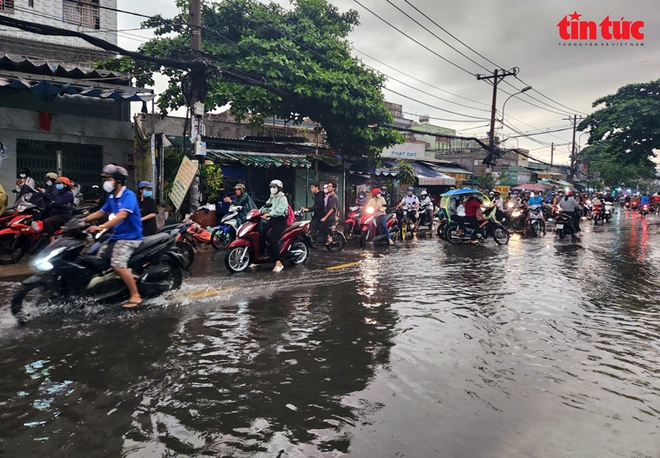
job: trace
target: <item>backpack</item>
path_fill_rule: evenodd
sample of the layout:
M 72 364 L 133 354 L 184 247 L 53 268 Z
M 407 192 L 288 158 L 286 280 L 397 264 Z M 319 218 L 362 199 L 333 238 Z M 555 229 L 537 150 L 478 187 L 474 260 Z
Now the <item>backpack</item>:
M 292 225 L 295 221 L 295 213 L 293 209 L 289 203 L 287 211 L 287 217 L 286 222 L 287 226 L 288 226 Z

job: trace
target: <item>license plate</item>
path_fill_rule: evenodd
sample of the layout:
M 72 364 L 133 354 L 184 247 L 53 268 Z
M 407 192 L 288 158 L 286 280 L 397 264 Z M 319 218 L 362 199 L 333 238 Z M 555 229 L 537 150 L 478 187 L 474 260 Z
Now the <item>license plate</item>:
M 556 224 L 555 227 L 555 229 L 563 229 L 564 225 L 562 224 Z

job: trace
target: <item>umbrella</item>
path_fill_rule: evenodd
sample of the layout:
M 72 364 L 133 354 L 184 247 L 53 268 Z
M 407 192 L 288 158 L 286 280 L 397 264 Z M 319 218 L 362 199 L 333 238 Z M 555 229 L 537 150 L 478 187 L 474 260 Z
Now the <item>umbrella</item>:
M 528 183 L 529 184 L 524 184 L 518 185 L 512 188 L 513 189 L 520 190 L 539 191 L 543 191 L 546 189 L 536 184 Z

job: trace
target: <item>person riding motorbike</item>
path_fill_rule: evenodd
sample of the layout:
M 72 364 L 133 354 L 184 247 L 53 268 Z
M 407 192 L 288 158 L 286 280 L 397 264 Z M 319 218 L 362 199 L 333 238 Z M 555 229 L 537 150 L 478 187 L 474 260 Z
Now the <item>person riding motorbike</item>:
M 110 238 L 110 242 L 102 247 L 97 255 L 104 256 L 110 252 L 110 264 L 118 275 L 125 283 L 130 293 L 130 298 L 121 307 L 131 309 L 139 306 L 142 302 L 132 271 L 128 267 L 128 262 L 134 252 L 142 242 L 142 221 L 137 197 L 134 192 L 128 189 L 125 184 L 128 177 L 128 173 L 125 168 L 113 165 L 104 167 L 103 172 L 104 181 L 103 188 L 109 195 L 107 201 L 100 210 L 84 218 L 84 222 L 96 221 L 107 214 L 115 214 L 114 218 L 98 226 L 92 225 L 87 230 L 92 233 L 114 228 Z
M 26 185 L 31 188 L 36 190 L 35 185 L 35 180 L 31 176 L 30 170 L 26 168 L 21 168 L 18 172 L 16 183 L 16 194 L 20 193 L 22 186 Z M 57 176 L 55 174 L 55 179 Z
M 306 212 L 312 212 L 312 219 L 310 225 L 310 234 L 316 234 L 316 238 L 315 242 L 320 243 L 322 234 L 320 232 L 321 219 L 325 214 L 325 193 L 321 192 L 318 182 L 313 182 L 309 185 L 314 198 L 314 203 L 312 207 L 306 208 L 302 207 L 301 211 Z
M 241 206 L 241 210 L 238 211 L 236 218 L 238 227 L 244 223 L 248 212 L 257 208 L 250 196 L 246 192 L 245 184 L 239 183 L 234 186 L 235 195 L 233 198 L 230 196 L 224 198 L 223 202 L 230 203 L 235 206 Z
M 51 200 L 56 191 L 55 181 L 59 176 L 54 172 L 48 172 L 45 176 L 46 188 L 40 188 L 38 189 L 44 196 L 47 201 Z
M 417 240 L 416 232 L 417 234 L 417 224 L 418 220 L 417 218 L 416 211 L 419 207 L 420 203 L 418 198 L 414 194 L 414 187 L 408 187 L 407 194 L 399 203 L 396 208 L 400 208 L 403 206 L 408 206 L 408 217 L 413 224 L 412 231 L 412 242 Z
M 372 197 L 367 204 L 367 207 L 371 207 L 375 209 L 374 216 L 378 224 L 380 231 L 383 231 L 388 241 L 389 245 L 394 245 L 387 227 L 387 219 L 386 214 L 387 204 L 379 188 L 373 188 L 372 191 Z
M 431 198 L 426 190 L 425 190 L 420 193 L 419 199 L 420 201 L 420 208 L 426 212 L 426 216 L 429 223 L 430 230 L 433 231 L 433 212 L 434 206 L 433 202 Z
M 640 198 L 638 194 L 636 194 L 631 198 L 630 202 L 632 210 L 633 209 L 637 209 L 639 205 Z
M 645 193 L 641 196 L 640 201 L 640 205 L 648 205 L 650 204 L 650 200 L 647 194 Z
M 581 235 L 581 230 L 579 225 L 581 217 L 578 211 L 580 207 L 579 203 L 573 197 L 573 191 L 569 190 L 565 193 L 564 199 L 559 201 L 558 205 L 563 213 L 565 213 L 572 218 L 579 238 Z
M 530 197 L 527 202 L 528 209 L 525 224 L 525 233 L 527 232 L 527 228 L 529 223 L 530 216 L 529 215 L 529 208 L 535 205 L 541 205 L 541 207 L 545 207 L 545 203 L 540 191 L 536 190 L 534 193 L 534 196 Z M 546 236 L 546 224 L 545 219 L 541 211 L 540 218 L 542 227 L 543 235 Z
M 44 215 L 43 226 L 45 231 L 49 237 L 51 244 L 54 240 L 54 235 L 55 231 L 62 227 L 71 217 L 73 207 L 74 197 L 70 187 L 70 180 L 66 177 L 60 177 L 55 180 L 55 186 L 56 190 L 53 196 L 47 206 Z
M 272 272 L 280 272 L 284 267 L 280 258 L 279 241 L 287 226 L 286 224 L 289 204 L 286 196 L 283 192 L 283 183 L 279 180 L 272 180 L 269 185 L 270 189 L 270 196 L 264 206 L 260 210 L 263 214 L 261 219 L 268 219 L 260 231 L 259 240 L 259 248 L 260 254 L 264 255 L 266 244 L 266 236 L 270 228 L 270 235 L 268 239 L 270 246 L 269 253 L 271 261 L 275 261 L 275 266 Z
M 138 185 L 139 205 L 143 230 L 141 234 L 145 237 L 155 234 L 157 230 L 157 226 L 156 217 L 158 213 L 157 205 L 155 200 L 152 196 L 153 189 L 151 183 L 147 181 L 140 181 Z
M 476 244 L 478 231 L 483 222 L 485 222 L 485 218 L 481 214 L 481 207 L 482 203 L 480 199 L 475 196 L 470 196 L 465 204 L 466 222 L 471 226 L 473 230 L 471 236 L 471 243 Z

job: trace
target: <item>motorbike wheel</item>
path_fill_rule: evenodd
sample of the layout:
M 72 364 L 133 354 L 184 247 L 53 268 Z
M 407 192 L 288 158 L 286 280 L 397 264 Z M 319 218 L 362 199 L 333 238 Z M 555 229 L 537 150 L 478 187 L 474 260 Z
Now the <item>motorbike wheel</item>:
M 532 230 L 532 231 L 537 238 L 540 235 L 541 229 L 540 223 L 537 221 L 535 220 L 531 222 Z
M 367 239 L 367 233 L 364 232 L 360 234 L 359 243 L 360 246 L 363 247 L 366 245 Z
M 185 261 L 185 267 L 188 268 L 191 266 L 194 261 L 194 257 L 195 257 L 193 248 L 188 243 L 182 242 L 176 242 L 176 247 L 180 254 L 184 257 Z
M 564 229 L 558 229 L 560 230 L 556 230 L 556 232 L 560 240 L 562 240 L 565 236 L 566 235 L 563 230 Z
M 289 252 L 295 254 L 295 259 L 293 259 L 289 262 L 293 265 L 300 264 L 304 263 L 307 259 L 309 254 L 309 248 L 302 240 L 298 240 L 293 243 L 289 249 Z
M 235 247 L 227 251 L 224 259 L 226 268 L 232 273 L 236 273 L 244 271 L 251 263 L 251 255 L 249 252 L 248 247 L 243 246 L 239 247 Z
M 443 226 L 439 225 L 437 229 L 436 233 L 439 238 L 443 239 L 445 238 L 444 235 Z
M 494 228 L 492 235 L 495 242 L 499 245 L 504 245 L 508 243 L 509 239 L 509 234 L 505 228 L 501 226 L 498 226 Z
M 463 240 L 459 235 L 458 237 L 458 232 L 459 228 L 458 225 L 452 225 L 448 226 L 445 232 L 446 237 L 448 241 L 452 244 L 459 244 L 463 242 Z
M 228 235 L 224 230 L 219 229 L 215 229 L 211 234 L 211 243 L 213 247 L 217 250 L 226 249 L 229 244 Z
M 24 305 L 29 304 L 34 304 L 34 306 L 46 305 L 50 304 L 54 296 L 53 292 L 47 289 L 45 284 L 41 283 L 33 283 L 35 284 L 24 285 L 16 292 L 11 301 L 11 311 L 18 321 L 19 324 L 24 325 L 28 323 L 30 316 L 29 312 L 24 310 Z
M 346 240 L 350 240 L 353 234 L 353 227 L 354 227 L 353 223 L 349 223 L 345 225 L 343 229 L 343 233 Z
M 170 269 L 168 273 L 169 290 L 173 290 L 178 289 L 181 287 L 183 276 L 182 270 L 179 266 L 174 264 L 170 264 Z
M 28 248 L 22 239 L 23 238 L 15 238 L 11 235 L 0 237 L 0 265 L 14 264 L 21 260 L 27 251 Z
M 331 235 L 332 239 L 332 243 L 326 245 L 326 249 L 329 251 L 333 251 L 335 252 L 340 251 L 345 247 L 346 240 L 343 234 L 334 230 Z

